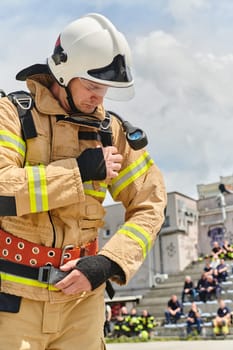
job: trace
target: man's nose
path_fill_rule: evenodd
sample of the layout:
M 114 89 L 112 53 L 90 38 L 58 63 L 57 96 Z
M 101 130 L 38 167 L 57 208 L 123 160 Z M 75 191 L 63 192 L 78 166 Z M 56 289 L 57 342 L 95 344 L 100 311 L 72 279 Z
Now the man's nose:
M 91 102 L 97 102 L 99 104 L 103 102 L 103 99 L 104 97 L 94 93 L 92 93 L 91 98 Z

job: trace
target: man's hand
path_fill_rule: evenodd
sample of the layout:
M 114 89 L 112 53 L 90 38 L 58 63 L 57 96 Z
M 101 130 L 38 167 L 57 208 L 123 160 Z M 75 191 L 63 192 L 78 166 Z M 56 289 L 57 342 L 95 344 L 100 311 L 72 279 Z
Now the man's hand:
M 81 176 L 83 182 L 91 180 L 102 180 L 115 178 L 118 174 L 120 169 L 121 169 L 121 165 L 123 158 L 118 152 L 117 148 L 113 146 L 106 146 L 108 147 L 103 147 L 89 148 L 83 151 L 77 159 L 77 161 Z
M 76 269 L 76 264 L 78 260 L 73 260 L 68 262 L 59 268 L 63 271 L 72 271 L 67 276 L 57 283 L 56 283 L 55 287 L 62 291 L 63 293 L 68 295 L 72 295 L 83 292 L 90 291 L 91 291 L 91 285 L 89 281 L 85 276 L 83 273 Z
M 73 260 L 68 262 L 60 267 L 60 271 L 69 271 L 71 272 L 54 286 L 66 294 L 73 294 L 90 291 L 95 289 L 108 280 L 111 276 L 117 276 L 124 284 L 125 280 L 125 276 L 123 271 L 120 266 L 113 261 L 102 255 L 97 255 L 93 256 L 86 256 L 79 259 Z
M 113 146 L 110 146 L 102 148 L 105 161 L 106 171 L 106 177 L 107 179 L 111 179 L 117 177 L 119 172 L 121 168 L 121 165 L 123 158 L 121 154 L 119 154 L 117 148 Z

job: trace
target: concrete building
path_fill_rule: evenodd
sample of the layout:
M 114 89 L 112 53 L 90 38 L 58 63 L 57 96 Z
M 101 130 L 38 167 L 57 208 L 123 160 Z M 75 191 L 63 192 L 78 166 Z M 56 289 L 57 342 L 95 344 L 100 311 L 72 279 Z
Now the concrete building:
M 233 244 L 233 193 L 226 193 L 228 192 L 221 193 L 219 190 L 219 184 L 225 184 L 229 188 L 233 189 L 233 176 L 226 177 L 220 177 L 220 181 L 215 183 L 204 185 L 197 185 L 199 196 L 199 200 L 198 198 L 197 204 L 199 216 L 198 243 L 198 251 L 200 255 L 205 255 L 209 254 L 211 248 L 214 241 L 218 241 L 221 245 L 224 239 L 226 239 Z

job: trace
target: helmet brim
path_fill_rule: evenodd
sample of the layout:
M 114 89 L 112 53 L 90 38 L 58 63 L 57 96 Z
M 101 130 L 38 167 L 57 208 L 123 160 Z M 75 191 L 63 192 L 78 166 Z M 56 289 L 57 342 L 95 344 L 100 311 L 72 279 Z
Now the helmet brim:
M 18 72 L 16 76 L 16 80 L 22 81 L 26 81 L 27 78 L 34 75 L 39 74 L 50 74 L 50 72 L 49 68 L 47 64 L 36 64 L 32 65 L 23 69 L 19 72 Z

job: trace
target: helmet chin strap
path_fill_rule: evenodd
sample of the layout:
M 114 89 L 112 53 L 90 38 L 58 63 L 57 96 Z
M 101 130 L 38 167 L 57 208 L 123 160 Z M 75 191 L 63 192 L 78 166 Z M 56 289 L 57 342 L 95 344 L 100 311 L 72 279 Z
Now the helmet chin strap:
M 67 100 L 71 110 L 71 113 L 76 113 L 80 112 L 75 105 L 75 103 L 74 103 L 72 95 L 68 87 L 66 85 L 65 89 L 67 96 Z
M 67 96 L 67 100 L 70 107 L 71 113 L 73 114 L 77 113 L 81 113 L 83 112 L 76 107 L 74 102 L 73 99 L 72 95 L 68 87 L 66 85 L 65 89 Z M 96 111 L 96 108 L 95 109 Z

